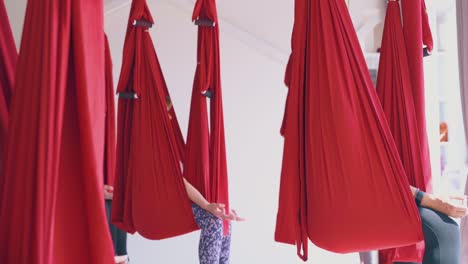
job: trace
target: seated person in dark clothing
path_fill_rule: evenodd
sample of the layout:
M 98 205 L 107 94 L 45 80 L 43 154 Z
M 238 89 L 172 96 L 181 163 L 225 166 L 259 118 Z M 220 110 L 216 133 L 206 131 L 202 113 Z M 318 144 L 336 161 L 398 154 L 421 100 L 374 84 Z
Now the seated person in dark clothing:
M 466 196 L 454 196 L 447 199 L 442 199 L 434 195 L 428 194 L 418 190 L 419 189 L 412 188 L 414 194 L 416 199 L 421 217 L 425 243 L 425 252 L 422 264 L 460 264 L 460 255 L 461 243 L 459 225 L 450 217 L 457 218 L 461 218 L 467 215 Z M 395 262 L 395 264 L 417 264 L 411 263 Z
M 115 263 L 120 264 L 125 264 L 129 263 L 129 260 L 127 250 L 127 233 L 119 229 L 111 223 L 111 213 L 113 194 L 113 186 L 104 185 L 105 204 L 107 217 L 108 219 L 109 227 L 112 238 L 115 254 Z

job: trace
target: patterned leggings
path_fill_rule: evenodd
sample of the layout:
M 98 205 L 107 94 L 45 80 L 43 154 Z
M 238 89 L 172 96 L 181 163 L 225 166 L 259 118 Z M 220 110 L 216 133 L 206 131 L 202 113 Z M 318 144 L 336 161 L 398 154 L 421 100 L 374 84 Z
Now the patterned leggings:
M 192 209 L 197 223 L 201 229 L 201 232 L 199 244 L 199 260 L 200 264 L 229 264 L 230 260 L 231 231 L 228 236 L 223 236 L 223 225 L 222 220 L 218 218 L 196 205 L 192 205 Z

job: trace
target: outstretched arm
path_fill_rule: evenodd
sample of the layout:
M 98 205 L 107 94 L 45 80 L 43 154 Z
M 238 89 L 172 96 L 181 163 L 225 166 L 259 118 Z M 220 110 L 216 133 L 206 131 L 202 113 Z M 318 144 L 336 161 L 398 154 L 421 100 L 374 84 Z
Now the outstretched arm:
M 237 216 L 235 210 L 230 210 L 226 214 L 225 205 L 223 204 L 213 203 L 209 203 L 197 189 L 192 185 L 184 178 L 183 179 L 184 185 L 189 198 L 193 202 L 203 209 L 209 212 L 215 216 L 220 218 L 237 221 L 243 221 L 243 219 Z M 166 97 L 166 105 L 170 120 L 172 118 L 170 112 L 173 107 L 170 97 Z
M 421 206 L 432 209 L 447 215 L 448 216 L 456 218 L 462 218 L 468 214 L 468 210 L 466 200 L 466 196 L 452 196 L 447 199 L 443 199 L 437 196 L 432 194 L 425 193 L 421 201 Z M 419 190 L 412 186 L 410 187 L 414 197 Z
M 189 199 L 203 209 L 209 212 L 215 216 L 221 218 L 236 221 L 242 221 L 243 219 L 237 216 L 235 210 L 231 210 L 228 212 L 226 212 L 224 204 L 214 203 L 209 203 L 197 189 L 192 185 L 184 178 L 183 179 L 184 183 Z
M 205 199 L 199 191 L 184 178 L 183 179 L 184 183 L 189 199 L 200 207 L 206 210 L 207 210 L 208 207 L 210 203 Z

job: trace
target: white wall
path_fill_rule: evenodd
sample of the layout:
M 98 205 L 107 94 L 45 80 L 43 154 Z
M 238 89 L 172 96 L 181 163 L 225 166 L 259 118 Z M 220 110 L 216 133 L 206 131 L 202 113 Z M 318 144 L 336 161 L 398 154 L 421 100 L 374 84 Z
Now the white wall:
M 363 51 L 372 53 L 377 51 L 378 48 L 380 48 L 383 28 L 383 21 L 385 13 L 387 0 L 375 0 L 371 1 L 367 0 L 344 0 L 348 3 L 349 11 L 352 16 L 353 22 L 356 28 L 362 28 L 362 32 L 358 32 L 358 35 Z M 364 29 L 367 27 L 369 29 Z
M 20 42 L 25 12 L 26 6 L 26 0 L 4 0 L 5 5 L 7 10 L 10 22 L 10 23 L 13 33 L 18 49 L 19 49 Z

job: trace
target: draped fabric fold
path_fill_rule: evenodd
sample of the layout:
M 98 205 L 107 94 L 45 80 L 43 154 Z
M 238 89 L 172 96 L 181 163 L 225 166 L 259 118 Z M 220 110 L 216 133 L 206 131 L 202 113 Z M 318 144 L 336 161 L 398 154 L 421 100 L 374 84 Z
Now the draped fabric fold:
M 206 198 L 210 202 L 226 204 L 226 210 L 229 210 L 228 179 L 225 140 L 222 95 L 220 69 L 219 25 L 217 15 L 215 0 L 197 0 L 194 10 L 192 19 L 199 22 L 198 34 L 197 65 L 194 80 L 187 137 L 187 145 L 184 172 L 184 177 L 198 189 Z M 226 220 L 224 226 L 224 234 L 228 233 L 229 226 Z M 208 121 L 207 100 L 210 100 L 209 117 Z
M 106 220 L 103 199 L 103 168 L 105 112 L 105 67 L 103 28 L 103 2 L 95 0 L 50 0 L 46 1 L 28 1 L 27 8 L 11 106 L 10 130 L 2 172 L 3 181 L 0 187 L 0 258 L 4 263 L 29 264 L 94 263 L 105 264 L 114 263 L 112 246 Z
M 289 87 L 283 131 L 285 137 L 278 212 L 275 237 L 276 241 L 297 245 L 299 257 L 307 259 L 307 238 L 320 247 L 330 251 L 342 253 L 403 246 L 413 244 L 423 239 L 420 220 L 405 173 L 383 111 L 373 85 L 350 17 L 344 1 L 324 0 L 296 0 L 294 25 L 292 39 L 292 54 L 289 62 L 286 81 Z
M 380 60 L 379 71 L 377 81 L 377 92 L 381 102 L 391 131 L 402 161 L 409 183 L 414 186 L 425 190 L 425 180 L 424 169 L 427 164 L 420 152 L 420 131 L 417 126 L 415 109 L 405 44 L 401 20 L 399 1 L 389 1 L 388 3 L 380 55 Z M 384 264 L 391 264 L 394 262 L 421 262 L 424 254 L 424 242 L 421 242 L 416 245 L 396 249 L 392 249 L 380 251 L 379 263 Z
M 403 21 L 403 30 L 408 64 L 409 68 L 411 87 L 414 102 L 416 117 L 416 121 L 420 144 L 419 145 L 420 150 L 419 152 L 424 162 L 424 166 L 422 168 L 422 172 L 425 180 L 424 185 L 416 186 L 424 191 L 432 192 L 432 179 L 428 140 L 426 128 L 425 103 L 424 77 L 422 45 L 426 45 L 430 52 L 433 47 L 433 41 L 430 29 L 428 15 L 426 11 L 425 0 L 401 0 L 402 15 Z
M 108 39 L 105 34 L 105 69 L 106 105 L 105 128 L 105 141 L 104 164 L 104 184 L 111 186 L 114 186 L 115 171 L 116 161 L 115 163 L 116 155 L 116 136 L 115 95 L 113 83 L 112 62 L 111 54 Z
M 148 239 L 164 239 L 184 234 L 198 229 L 194 220 L 190 202 L 183 184 L 181 165 L 183 146 L 183 140 L 174 110 L 168 110 L 170 99 L 167 87 L 162 72 L 149 32 L 153 20 L 145 0 L 134 0 L 131 7 L 123 53 L 123 62 L 117 90 L 119 94 L 117 136 L 117 161 L 112 218 L 114 224 L 131 233 L 137 232 Z
M 6 143 L 10 106 L 16 65 L 18 56 L 13 35 L 8 18 L 7 11 L 3 0 L 0 3 L 0 36 L 2 36 L 0 39 L 0 165 L 3 159 L 3 153 Z

